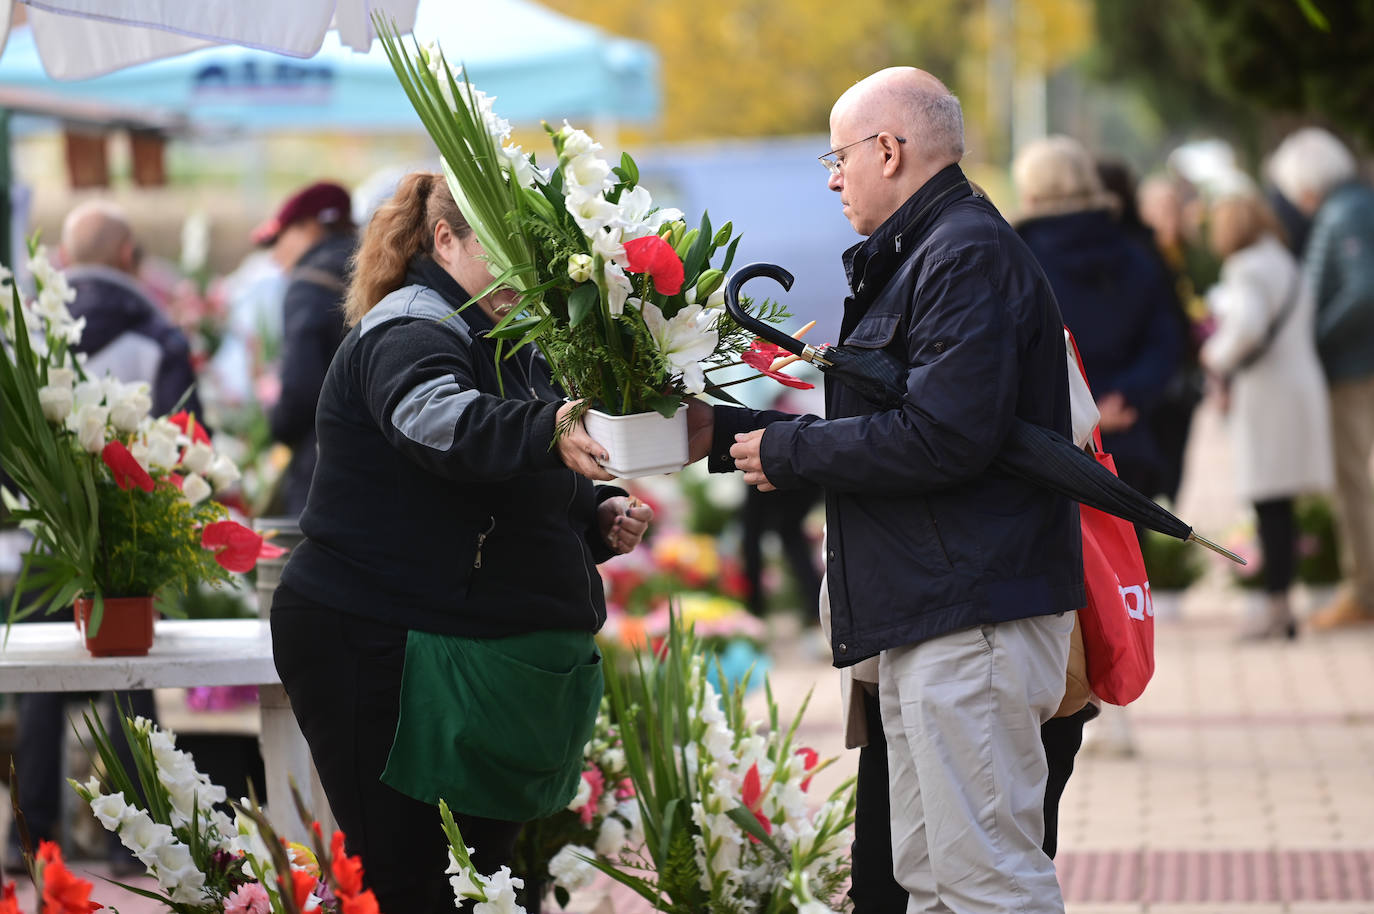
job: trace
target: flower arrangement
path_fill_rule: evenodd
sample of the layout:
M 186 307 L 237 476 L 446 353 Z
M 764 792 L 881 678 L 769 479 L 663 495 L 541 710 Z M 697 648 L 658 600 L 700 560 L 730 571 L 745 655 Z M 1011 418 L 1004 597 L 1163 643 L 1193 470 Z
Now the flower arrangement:
M 484 249 L 496 278 L 491 288 L 504 284 L 519 291 L 519 304 L 490 334 L 503 343 L 537 343 L 568 395 L 613 416 L 655 411 L 671 418 L 687 395 L 718 392 L 723 385 L 707 385 L 707 372 L 741 363 L 740 355 L 750 347 L 751 335 L 724 314 L 722 286 L 739 241 L 730 222 L 715 230 L 707 214 L 691 229 L 679 210 L 656 206 L 631 157 L 623 154 L 616 167 L 598 155 L 603 148 L 586 133 L 566 123 L 557 130 L 545 124 L 557 164 L 549 171 L 539 169 L 531 155 L 508 143 L 511 126 L 494 112 L 493 100 L 449 67 L 437 45 L 406 51 L 396 30 L 377 16 L 378 34 L 404 90 L 441 154 L 453 196 Z M 788 315 L 776 303 L 746 303 L 759 318 L 777 323 Z
M 89 377 L 71 348 L 80 338 L 84 320 L 73 320 L 66 306 L 75 295 L 40 247 L 33 246 L 29 268 L 39 288 L 35 301 L 24 303 L 16 285 L 0 326 L 0 405 L 5 416 L 5 434 L 0 437 L 0 464 L 24 500 L 3 489 L 6 508 L 35 535 L 33 546 L 25 556 L 9 618 L 66 607 L 77 597 L 93 596 L 89 631 L 99 630 L 105 598 L 180 594 L 199 581 L 224 582 L 231 573 L 250 571 L 259 557 L 282 554 L 250 529 L 229 519 L 227 509 L 209 497 L 239 478 L 234 462 L 216 451 L 196 417 L 183 412 L 153 419 L 147 386 Z
M 598 855 L 613 860 L 626 848 L 642 844 L 638 808 L 627 770 L 625 753 L 618 728 L 611 722 L 609 700 L 603 699 L 593 734 L 584 751 L 584 769 L 579 790 L 567 808 L 549 817 L 526 824 L 517 843 L 513 870 L 523 881 L 527 903 L 535 907 L 550 888 L 560 907 L 567 907 L 569 892 L 581 886 L 582 880 L 576 876 L 586 869 L 581 857 Z
M 160 894 L 125 884 L 122 888 L 162 902 L 180 914 L 379 914 L 375 895 L 362 887 L 362 863 L 344 853 L 344 835 L 336 831 L 327 847 L 319 823 L 312 823 L 297 797 L 297 806 L 310 829 L 313 847 L 281 840 L 255 801 L 235 803 L 233 819 L 217 807 L 225 802 L 225 791 L 196 769 L 192 756 L 176 748 L 176 736 L 141 718 L 121 718 L 121 727 L 132 751 L 136 771 L 126 771 L 97 715 L 85 714 L 85 723 L 104 770 L 84 783 L 69 781 L 102 825 L 117 836 L 157 881 Z
M 706 672 L 711 661 L 701 652 L 693 634 L 677 622 L 671 626 L 661 659 L 656 663 L 641 654 L 638 670 L 607 669 L 612 711 L 625 730 L 642 736 L 625 744 L 628 771 L 636 792 L 645 840 L 642 848 L 613 860 L 596 859 L 594 866 L 639 893 L 659 909 L 689 912 L 740 910 L 817 914 L 837 908 L 847 878 L 855 799 L 852 778 L 814 806 L 808 790 L 815 774 L 825 766 L 814 751 L 793 742 L 806 704 L 788 727 L 779 726 L 779 712 L 770 687 L 767 693 L 768 729 L 746 719 L 742 686 L 719 695 Z

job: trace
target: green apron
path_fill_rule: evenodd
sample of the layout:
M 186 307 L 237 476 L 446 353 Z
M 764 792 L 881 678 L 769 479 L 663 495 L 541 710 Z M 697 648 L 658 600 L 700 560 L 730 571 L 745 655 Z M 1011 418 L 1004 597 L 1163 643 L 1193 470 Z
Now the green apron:
M 442 797 L 456 813 L 517 822 L 545 817 L 566 807 L 576 793 L 583 768 L 583 750 L 592 733 L 604 688 L 599 656 L 592 633 L 548 631 L 497 639 L 475 639 L 413 631 L 408 634 L 397 730 L 381 780 L 401 793 L 435 805 Z

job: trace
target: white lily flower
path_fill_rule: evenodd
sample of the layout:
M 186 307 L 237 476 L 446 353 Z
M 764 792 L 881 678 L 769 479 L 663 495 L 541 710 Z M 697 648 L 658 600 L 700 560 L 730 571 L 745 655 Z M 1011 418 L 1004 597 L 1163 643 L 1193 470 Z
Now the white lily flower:
M 628 255 L 619 237 L 619 232 L 612 228 L 606 228 L 594 233 L 589 233 L 593 255 L 599 255 L 606 263 L 613 263 L 622 268 L 628 267 Z
M 194 505 L 208 497 L 213 493 L 210 484 L 198 474 L 190 473 L 183 479 L 182 492 L 187 501 Z
M 619 200 L 621 215 L 615 225 L 622 229 L 622 236 L 625 241 L 657 233 L 665 222 L 681 220 L 684 216 L 680 210 L 673 208 L 661 209 L 651 212 L 653 204 L 649 191 L 641 185 L 623 193 Z
M 612 317 L 620 317 L 623 313 L 626 301 L 633 290 L 633 286 L 631 281 L 619 266 L 613 263 L 605 263 L 604 276 L 607 294 L 608 309 Z
M 718 337 L 713 321 L 707 325 L 697 319 L 703 309 L 697 305 L 684 307 L 671 319 L 667 319 L 656 305 L 647 302 L 642 309 L 646 325 L 659 350 L 674 368 L 681 372 L 685 390 L 696 395 L 704 390 L 704 370 L 701 364 L 716 348 Z

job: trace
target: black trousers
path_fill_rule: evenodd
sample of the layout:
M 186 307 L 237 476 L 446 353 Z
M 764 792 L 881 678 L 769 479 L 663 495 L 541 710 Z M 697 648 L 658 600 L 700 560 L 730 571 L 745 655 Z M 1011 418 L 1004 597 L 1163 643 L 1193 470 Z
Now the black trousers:
M 1296 569 L 1297 533 L 1293 498 L 1278 498 L 1255 503 L 1258 532 L 1262 555 L 1262 570 L 1265 592 L 1272 594 L 1287 593 L 1292 583 Z
M 375 892 L 381 911 L 411 914 L 447 914 L 455 909 L 446 871 L 448 846 L 437 807 L 405 795 L 380 782 L 396 730 L 407 630 L 337 612 L 311 603 L 279 585 L 270 614 L 275 664 L 311 753 L 333 813 L 345 835 L 348 853 L 361 856 L 366 884 Z M 512 861 L 516 839 L 523 824 L 454 814 L 466 844 L 476 849 L 472 859 L 479 873 L 486 876 Z
M 853 902 L 854 914 L 905 914 L 910 895 L 893 877 L 887 752 L 878 698 L 864 691 L 864 705 L 869 737 L 868 744 L 860 750 L 855 815 L 855 836 L 852 846 L 851 887 L 848 894 Z M 1084 724 L 1100 712 L 1090 703 L 1074 715 L 1053 719 L 1042 725 L 1041 734 L 1047 757 L 1048 775 L 1045 797 L 1045 838 L 1042 846 L 1048 856 L 1054 858 L 1057 849 L 1058 805 L 1074 765 L 1074 757 L 1081 746 Z
M 796 584 L 800 598 L 803 621 L 808 624 L 820 624 L 815 611 L 821 582 L 813 547 L 804 530 L 804 520 L 818 500 L 818 491 L 805 489 L 761 492 L 751 486 L 747 491 L 743 514 L 742 557 L 748 589 L 748 609 L 759 618 L 765 615 L 767 600 L 762 584 L 763 565 L 761 540 L 768 531 L 776 532 L 780 538 L 784 557 Z

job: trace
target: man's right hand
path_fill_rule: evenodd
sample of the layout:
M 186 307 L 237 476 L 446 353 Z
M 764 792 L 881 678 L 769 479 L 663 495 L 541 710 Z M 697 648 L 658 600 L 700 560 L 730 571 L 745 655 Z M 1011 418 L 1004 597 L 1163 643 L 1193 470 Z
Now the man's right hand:
M 711 406 L 699 399 L 690 398 L 686 400 L 689 449 L 689 462 L 695 462 L 709 455 L 714 431 L 714 412 Z

